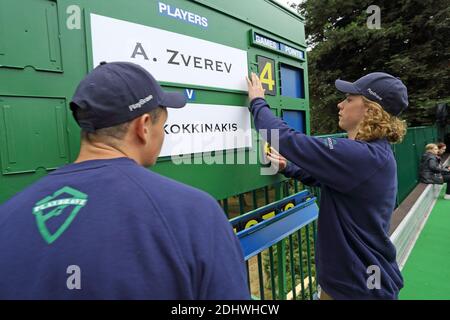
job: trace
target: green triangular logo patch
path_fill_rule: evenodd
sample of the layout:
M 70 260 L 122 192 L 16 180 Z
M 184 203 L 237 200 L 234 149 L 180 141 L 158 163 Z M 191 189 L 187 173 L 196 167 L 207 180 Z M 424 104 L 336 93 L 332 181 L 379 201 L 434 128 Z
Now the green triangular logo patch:
M 68 228 L 78 214 L 79 210 L 86 205 L 88 197 L 87 195 L 75 189 L 67 186 L 57 191 L 52 195 L 41 200 L 36 203 L 33 209 L 33 213 L 35 216 L 38 229 L 44 239 L 48 244 L 52 244 L 55 240 L 59 238 L 64 231 Z M 65 209 L 72 209 L 64 221 L 54 233 L 51 233 L 47 225 L 47 220 L 60 216 Z M 69 195 L 72 197 L 61 197 L 61 195 Z

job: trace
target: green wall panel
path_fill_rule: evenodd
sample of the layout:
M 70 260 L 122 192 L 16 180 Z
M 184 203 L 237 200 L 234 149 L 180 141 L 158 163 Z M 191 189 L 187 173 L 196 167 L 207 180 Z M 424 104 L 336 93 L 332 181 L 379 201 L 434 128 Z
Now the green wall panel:
M 43 70 L 60 72 L 62 68 L 61 61 L 61 53 L 59 35 L 59 28 L 57 6 L 54 1 L 44 0 L 25 1 L 9 0 L 2 0 L 0 3 L 0 64 L 7 67 L 24 68 L 28 66 L 32 67 L 37 70 Z
M 437 143 L 437 129 L 434 125 L 430 127 L 417 127 L 409 128 L 401 144 L 393 145 L 393 149 L 397 161 L 398 181 L 398 202 L 401 203 L 415 187 L 419 182 L 419 167 L 422 155 L 425 153 L 425 146 L 429 143 Z
M 65 99 L 59 99 L 33 98 L 27 97 L 0 97 L 0 152 L 3 174 L 15 174 L 27 172 L 34 172 L 39 168 L 43 168 L 46 170 L 54 169 L 69 162 L 66 128 L 66 114 Z

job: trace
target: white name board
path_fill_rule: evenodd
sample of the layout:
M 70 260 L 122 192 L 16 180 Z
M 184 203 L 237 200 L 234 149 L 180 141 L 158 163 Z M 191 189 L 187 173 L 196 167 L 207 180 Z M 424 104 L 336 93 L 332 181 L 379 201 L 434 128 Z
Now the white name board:
M 97 66 L 100 62 L 125 61 L 139 64 L 147 70 L 159 81 L 191 85 L 196 85 L 216 88 L 247 91 L 245 77 L 248 73 L 247 55 L 246 51 L 211 42 L 163 30 L 94 14 L 91 14 L 91 26 L 93 57 L 94 66 Z
M 184 108 L 178 109 L 172 109 L 168 108 L 168 119 L 165 125 L 165 140 L 161 151 L 160 156 L 167 156 L 196 153 L 205 152 L 226 150 L 238 148 L 251 148 L 252 144 L 251 126 L 250 113 L 246 107 L 242 107 L 218 105 L 192 104 L 187 104 Z

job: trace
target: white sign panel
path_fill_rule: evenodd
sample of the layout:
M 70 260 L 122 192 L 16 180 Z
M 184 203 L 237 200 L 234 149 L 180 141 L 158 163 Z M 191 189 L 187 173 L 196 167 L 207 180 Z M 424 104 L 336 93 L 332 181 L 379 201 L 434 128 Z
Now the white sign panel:
M 245 77 L 248 73 L 247 55 L 246 51 L 211 42 L 163 30 L 112 18 L 91 14 L 91 25 L 93 56 L 93 62 L 95 67 L 101 62 L 124 61 L 136 63 L 148 70 L 158 81 L 236 90 L 247 91 Z
M 167 156 L 224 150 L 239 148 L 251 147 L 252 143 L 250 113 L 246 107 L 242 107 L 218 105 L 192 104 L 187 104 L 184 108 L 178 109 L 172 109 L 168 108 L 168 119 L 165 125 L 165 140 L 161 151 L 160 156 Z

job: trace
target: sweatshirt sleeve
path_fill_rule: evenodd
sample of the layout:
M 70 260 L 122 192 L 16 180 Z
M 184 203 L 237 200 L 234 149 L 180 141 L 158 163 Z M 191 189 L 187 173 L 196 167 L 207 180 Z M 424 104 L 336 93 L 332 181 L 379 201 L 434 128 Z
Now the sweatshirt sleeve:
M 272 135 L 278 132 L 279 152 L 288 160 L 302 169 L 308 174 L 322 184 L 341 192 L 348 192 L 370 177 L 380 168 L 385 165 L 391 151 L 388 144 L 381 145 L 343 138 L 326 138 L 310 137 L 291 128 L 283 121 L 271 112 L 267 103 L 262 97 L 251 100 L 250 108 L 253 115 L 255 127 L 258 131 L 265 130 L 268 142 L 273 146 L 278 145 L 272 139 Z
M 203 270 L 205 270 L 205 274 L 199 285 L 200 289 L 198 299 L 203 300 L 247 300 L 251 299 L 247 277 L 247 271 L 242 249 L 241 245 L 224 213 L 215 200 L 211 205 L 211 212 L 212 222 L 209 227 L 210 237 L 210 241 L 203 244 L 204 250 L 208 250 L 210 258 L 206 261 L 203 261 Z
M 320 183 L 313 177 L 307 173 L 299 167 L 294 164 L 290 162 L 289 162 L 284 170 L 279 173 L 283 174 L 283 175 L 288 178 L 292 178 L 301 182 L 305 185 L 315 187 L 319 187 Z

